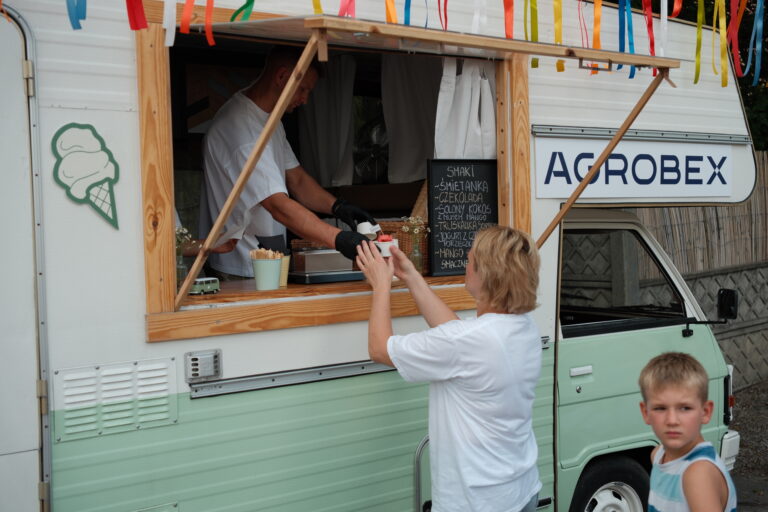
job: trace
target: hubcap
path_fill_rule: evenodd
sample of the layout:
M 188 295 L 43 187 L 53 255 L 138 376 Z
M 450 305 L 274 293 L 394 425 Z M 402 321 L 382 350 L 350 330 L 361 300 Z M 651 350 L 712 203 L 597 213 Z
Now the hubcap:
M 621 482 L 611 482 L 600 487 L 593 495 L 586 508 L 586 512 L 643 512 L 642 501 L 637 493 L 633 488 L 626 484 Z

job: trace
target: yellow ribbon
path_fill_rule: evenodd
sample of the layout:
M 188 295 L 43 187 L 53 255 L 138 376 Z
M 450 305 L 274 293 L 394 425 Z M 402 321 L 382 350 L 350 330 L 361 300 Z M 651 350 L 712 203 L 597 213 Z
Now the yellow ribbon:
M 530 0 L 531 20 L 531 41 L 538 42 L 538 15 L 537 0 Z M 538 68 L 539 62 L 538 58 L 531 58 L 531 68 Z
M 385 0 L 386 20 L 387 23 L 398 23 L 397 19 L 397 15 L 394 3 L 394 0 Z
M 700 76 L 701 55 L 702 39 L 702 29 L 704 18 L 704 5 L 703 0 L 698 0 L 697 11 L 697 33 L 695 57 L 695 69 L 694 84 L 698 83 Z
M 562 0 L 553 0 L 554 16 L 554 44 L 562 44 Z M 556 68 L 557 72 L 564 72 L 564 60 L 560 59 L 556 61 Z
M 319 0 L 312 0 L 314 12 L 314 14 L 323 14 L 323 10 L 322 8 L 321 1 Z
M 728 81 L 727 54 L 727 33 L 725 7 L 725 0 L 715 0 L 712 25 L 713 29 L 712 48 L 712 67 L 715 74 L 719 74 L 715 62 L 715 40 L 718 30 L 720 37 L 720 57 L 721 79 L 721 86 L 726 88 Z M 717 25 L 719 20 L 719 29 Z

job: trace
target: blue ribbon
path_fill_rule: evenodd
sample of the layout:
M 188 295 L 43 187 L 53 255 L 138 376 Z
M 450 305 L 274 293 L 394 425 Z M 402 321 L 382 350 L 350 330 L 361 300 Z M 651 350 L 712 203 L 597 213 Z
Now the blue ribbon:
M 762 52 L 763 29 L 764 7 L 764 0 L 757 0 L 752 31 L 749 44 L 748 59 L 743 74 L 745 75 L 750 71 L 752 62 L 753 55 L 755 55 L 755 69 L 752 86 L 757 86 L 761 70 Z
M 410 18 L 411 4 L 411 0 L 406 0 L 404 8 L 404 23 L 406 26 L 410 25 Z
M 70 22 L 73 29 L 76 30 L 81 29 L 80 20 L 86 20 L 86 4 L 87 0 L 67 0 L 67 9 Z
M 619 51 L 623 53 L 625 52 L 625 35 L 628 42 L 629 49 L 629 53 L 635 54 L 633 30 L 632 14 L 629 0 L 619 0 Z M 634 78 L 636 69 L 634 65 L 630 67 L 629 79 Z M 617 70 L 622 68 L 623 64 L 618 64 Z

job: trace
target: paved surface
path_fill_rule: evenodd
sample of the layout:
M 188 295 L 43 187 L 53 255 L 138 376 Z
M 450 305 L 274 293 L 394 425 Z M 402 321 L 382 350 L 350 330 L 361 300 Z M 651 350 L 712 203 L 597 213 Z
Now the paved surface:
M 738 508 L 739 512 L 764 512 L 768 511 L 768 482 L 764 478 L 736 475 L 732 475 L 737 490 L 738 504 Z

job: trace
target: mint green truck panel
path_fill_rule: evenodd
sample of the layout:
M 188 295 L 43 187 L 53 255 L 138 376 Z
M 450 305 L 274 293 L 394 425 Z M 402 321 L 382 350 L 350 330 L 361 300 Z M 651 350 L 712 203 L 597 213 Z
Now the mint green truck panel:
M 187 393 L 178 395 L 178 423 L 171 425 L 53 443 L 52 509 L 58 512 L 132 512 L 144 509 L 172 507 L 181 512 L 250 511 L 414 511 L 413 467 L 416 448 L 427 432 L 427 385 L 406 383 L 395 371 L 193 400 Z M 539 466 L 548 496 L 553 494 L 554 480 L 552 408 L 553 404 L 553 350 L 544 350 L 545 361 L 536 404 L 535 427 L 540 449 Z M 422 461 L 425 466 L 422 496 L 429 498 L 428 453 Z

